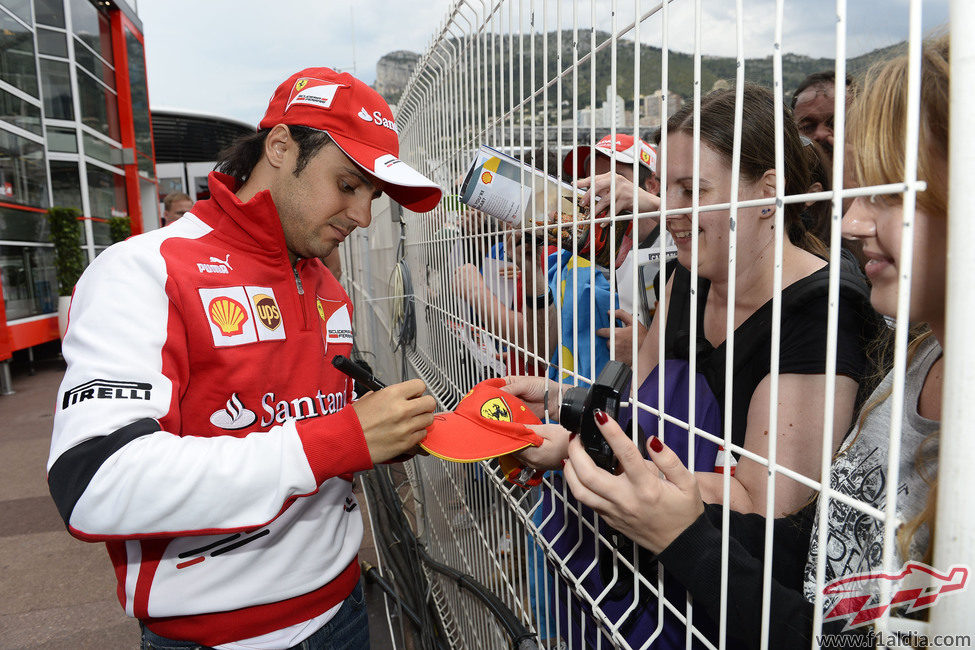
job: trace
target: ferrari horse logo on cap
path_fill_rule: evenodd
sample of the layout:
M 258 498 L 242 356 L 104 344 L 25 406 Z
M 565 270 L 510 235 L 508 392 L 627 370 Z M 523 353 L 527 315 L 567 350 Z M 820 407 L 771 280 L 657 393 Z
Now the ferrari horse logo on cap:
M 480 411 L 481 417 L 492 420 L 507 422 L 512 422 L 510 410 L 504 400 L 499 397 L 495 397 L 482 404 Z

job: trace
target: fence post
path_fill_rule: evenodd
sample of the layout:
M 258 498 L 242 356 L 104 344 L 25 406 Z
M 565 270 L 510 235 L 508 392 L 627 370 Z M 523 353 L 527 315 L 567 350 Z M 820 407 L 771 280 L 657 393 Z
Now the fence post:
M 965 190 L 975 172 L 975 153 L 967 142 L 966 133 L 975 119 L 975 45 L 969 31 L 975 26 L 975 5 L 968 0 L 952 0 L 950 6 L 950 52 L 951 80 L 950 96 L 949 213 L 956 216 L 949 220 L 947 261 L 946 320 L 946 349 L 950 351 L 945 360 L 942 423 L 940 444 L 938 509 L 934 558 L 935 568 L 942 572 L 952 565 L 968 565 L 970 574 L 975 567 L 975 519 L 969 482 L 975 462 L 975 403 L 971 396 L 975 386 L 975 351 L 969 339 L 975 308 L 975 294 L 971 292 L 970 282 L 975 273 L 975 259 L 970 244 L 975 240 L 975 221 L 969 217 L 970 198 Z M 975 610 L 975 577 L 969 575 L 967 588 L 962 594 L 949 594 L 931 609 L 931 627 L 934 634 L 972 633 L 972 614 Z

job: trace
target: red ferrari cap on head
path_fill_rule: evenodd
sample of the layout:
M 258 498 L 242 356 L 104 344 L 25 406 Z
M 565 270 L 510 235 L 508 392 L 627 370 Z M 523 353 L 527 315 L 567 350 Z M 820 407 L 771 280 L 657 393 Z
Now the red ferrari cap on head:
M 635 141 L 634 136 L 617 133 L 614 140 L 610 134 L 600 140 L 595 147 L 596 151 L 625 164 L 632 164 L 636 158 L 642 165 L 652 172 L 656 172 L 656 151 L 640 138 Z
M 656 173 L 657 159 L 656 150 L 641 139 L 637 140 L 635 145 L 633 136 L 618 133 L 614 140 L 611 135 L 607 135 L 598 142 L 594 148 L 596 152 L 607 156 L 623 164 L 632 165 L 635 159 L 652 172 Z M 563 163 L 563 169 L 566 174 L 584 177 L 589 174 L 589 159 L 592 151 L 588 145 L 578 147 L 567 155 Z
M 529 446 L 541 446 L 543 439 L 527 428 L 525 424 L 541 424 L 540 420 L 529 410 L 521 400 L 502 390 L 506 380 L 498 378 L 481 381 L 463 398 L 454 411 L 436 414 L 432 425 L 427 428 L 427 435 L 420 445 L 431 454 L 447 460 L 459 462 L 472 462 L 497 457 L 514 452 Z
M 338 73 L 330 68 L 307 68 L 291 76 L 277 88 L 259 125 L 260 129 L 271 128 L 278 124 L 303 126 L 325 131 L 344 153 L 363 169 L 386 183 L 384 191 L 397 202 L 415 212 L 431 211 L 439 202 L 443 192 L 440 187 L 399 159 L 398 131 L 389 106 L 377 92 L 348 73 Z

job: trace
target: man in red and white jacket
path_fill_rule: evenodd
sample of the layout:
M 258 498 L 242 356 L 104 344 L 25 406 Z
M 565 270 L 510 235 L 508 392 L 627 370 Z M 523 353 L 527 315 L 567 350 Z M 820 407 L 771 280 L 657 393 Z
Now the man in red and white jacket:
M 144 647 L 285 648 L 308 640 L 306 647 L 368 645 L 357 558 L 363 526 L 352 489 L 352 475 L 411 450 L 424 436 L 436 404 L 419 379 L 395 385 L 352 403 L 352 381 L 331 366 L 332 357 L 352 350 L 351 301 L 321 261 L 354 229 L 370 224 L 372 201 L 383 192 L 415 212 L 431 211 L 441 199 L 441 189 L 399 159 L 398 135 L 389 107 L 376 92 L 350 75 L 314 67 L 291 76 L 275 92 L 257 133 L 240 139 L 209 179 L 211 196 L 170 227 L 136 236 L 103 252 L 86 271 L 75 289 L 63 351 L 68 366 L 58 397 L 48 468 L 49 488 L 71 534 L 82 540 L 106 542 L 118 581 L 118 597 L 127 614 L 142 621 Z

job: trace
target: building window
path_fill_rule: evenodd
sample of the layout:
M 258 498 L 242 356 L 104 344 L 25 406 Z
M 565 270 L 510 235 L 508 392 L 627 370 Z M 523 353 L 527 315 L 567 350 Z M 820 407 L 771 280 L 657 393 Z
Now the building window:
M 71 128 L 54 127 L 49 125 L 47 128 L 47 143 L 49 151 L 76 153 L 78 152 L 77 135 L 75 130 Z
M 107 16 L 96 8 L 89 0 L 71 0 L 72 27 L 75 34 L 94 51 L 98 53 L 109 63 L 114 63 L 109 20 Z
M 0 119 L 20 128 L 34 133 L 38 135 L 42 135 L 40 108 L 0 88 Z
M 53 205 L 60 207 L 73 207 L 83 213 L 79 167 L 77 162 L 69 161 L 51 161 L 50 164 Z
M 30 0 L 0 0 L 0 4 L 29 25 L 32 24 L 31 13 L 31 4 Z
M 120 141 L 117 100 L 116 93 L 102 85 L 81 69 L 76 67 L 81 114 L 81 122 L 87 126 L 117 141 Z
M 100 251 L 99 247 L 103 247 L 111 245 L 113 242 L 111 238 L 111 232 L 109 224 L 104 221 L 96 221 L 92 220 L 92 228 L 93 242 L 96 248 L 96 256 Z
M 158 180 L 158 194 L 159 202 L 162 203 L 166 195 L 175 192 L 180 192 L 185 193 L 187 188 L 186 188 L 182 177 L 160 177 Z
M 0 201 L 22 204 L 39 207 L 47 207 L 47 173 L 44 158 L 43 145 L 0 128 Z
M 92 164 L 88 164 L 87 169 L 90 211 L 90 216 L 105 219 L 114 216 L 127 216 L 127 196 L 124 176 L 115 173 L 98 167 Z
M 15 209 L 0 205 L 0 241 L 10 241 L 48 243 L 50 239 L 48 222 L 43 213 Z
M 150 156 L 153 154 L 149 112 L 149 107 L 143 46 L 135 35 L 126 28 L 125 37 L 128 60 L 129 81 L 131 91 L 132 107 L 135 135 L 136 150 Z
M 68 56 L 67 39 L 65 33 L 41 28 L 37 28 L 37 34 L 38 50 L 39 54 L 43 54 L 65 58 Z
M 45 59 L 40 59 L 40 68 L 44 100 L 45 118 L 52 119 L 74 120 L 73 100 L 71 89 L 69 65 L 64 62 Z
M 78 39 L 75 39 L 75 60 L 96 78 L 107 86 L 114 90 L 116 89 L 114 68 L 106 63 L 99 57 L 86 47 L 82 45 Z
M 35 64 L 33 32 L 27 28 L 4 11 L 0 11 L 0 78 L 32 96 L 38 97 L 38 88 Z
M 85 155 L 110 165 L 117 166 L 122 166 L 122 154 L 121 149 L 101 139 L 87 133 L 83 131 L 82 136 Z
M 151 179 L 155 177 L 155 169 L 153 159 L 141 153 L 137 153 L 137 163 L 139 172 L 145 177 Z
M 56 312 L 57 307 L 57 285 L 53 247 L 2 245 L 0 249 L 0 269 L 7 320 L 13 320 L 41 314 Z
M 65 26 L 65 17 L 63 0 L 35 0 L 36 22 L 41 24 L 64 28 Z

